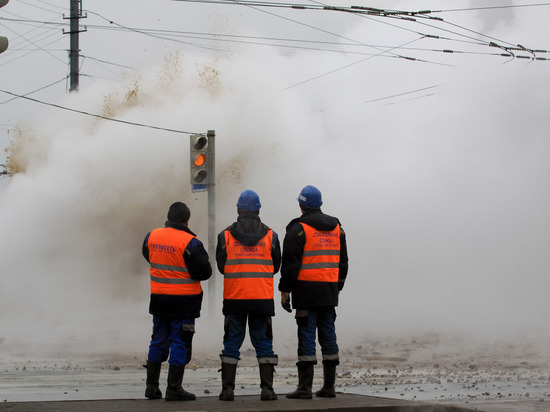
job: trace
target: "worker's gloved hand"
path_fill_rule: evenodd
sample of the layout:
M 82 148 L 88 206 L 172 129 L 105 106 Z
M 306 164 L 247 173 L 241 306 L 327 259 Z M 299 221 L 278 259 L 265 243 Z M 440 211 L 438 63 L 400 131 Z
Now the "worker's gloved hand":
M 292 310 L 290 300 L 290 293 L 284 292 L 282 292 L 281 295 L 281 304 L 284 310 L 285 310 L 290 313 L 292 312 Z
M 287 312 L 291 313 L 292 311 L 290 300 L 291 299 L 289 299 L 282 303 L 283 310 L 284 308 Z

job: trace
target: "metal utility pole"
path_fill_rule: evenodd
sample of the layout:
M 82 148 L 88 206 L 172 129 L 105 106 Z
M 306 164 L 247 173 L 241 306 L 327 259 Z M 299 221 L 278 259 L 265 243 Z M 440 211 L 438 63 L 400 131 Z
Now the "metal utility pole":
M 70 32 L 64 32 L 64 34 L 70 33 L 70 48 L 69 52 L 70 68 L 70 85 L 69 90 L 70 92 L 77 91 L 79 86 L 79 33 L 86 30 L 79 30 L 79 22 L 80 18 L 84 18 L 87 16 L 82 16 L 82 0 L 70 0 Z
M 208 147 L 207 166 L 208 179 L 207 184 L 208 206 L 208 253 L 213 267 L 215 267 L 215 252 L 216 237 L 215 226 L 216 222 L 215 213 L 215 130 L 207 130 Z M 209 297 L 210 307 L 214 312 L 217 299 L 216 292 L 216 278 L 218 277 L 213 274 L 209 281 L 208 291 Z

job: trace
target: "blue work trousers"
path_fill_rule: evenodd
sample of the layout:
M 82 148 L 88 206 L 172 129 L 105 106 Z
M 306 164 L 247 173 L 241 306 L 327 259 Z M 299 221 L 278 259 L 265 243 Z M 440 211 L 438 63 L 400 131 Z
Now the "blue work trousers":
M 149 362 L 165 362 L 170 355 L 169 364 L 176 366 L 184 366 L 190 362 L 192 353 L 192 341 L 195 330 L 195 319 L 186 319 L 172 318 L 163 316 L 153 315 L 153 330 L 149 348 L 148 359 Z
M 225 316 L 223 344 L 224 348 L 222 352 L 222 356 L 239 360 L 241 346 L 245 338 L 247 321 L 248 319 L 249 333 L 251 342 L 255 349 L 257 358 L 274 358 L 278 356 L 273 353 L 273 341 L 271 316 L 260 314 L 234 314 Z
M 323 361 L 338 363 L 339 355 L 339 350 L 337 342 L 335 326 L 336 313 L 334 307 L 323 307 L 304 310 L 298 310 L 296 313 L 296 320 L 298 328 L 298 361 L 304 363 L 313 364 L 317 364 L 316 353 L 316 331 L 318 335 L 318 339 L 323 357 Z

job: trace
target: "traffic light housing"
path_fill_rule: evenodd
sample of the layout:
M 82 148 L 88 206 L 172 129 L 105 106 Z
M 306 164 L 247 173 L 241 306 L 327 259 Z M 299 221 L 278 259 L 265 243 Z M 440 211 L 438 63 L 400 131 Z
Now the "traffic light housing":
M 9 43 L 9 42 L 7 38 L 3 36 L 0 36 L 0 53 L 4 52 L 8 47 Z
M 4 52 L 8 47 L 9 43 L 8 39 L 6 37 L 2 36 L 0 36 L 0 53 Z M 8 3 L 9 0 L 0 0 L 0 8 L 4 6 Z
M 208 171 L 207 168 L 207 159 L 208 139 L 206 135 L 202 134 L 190 135 L 190 178 L 192 186 L 200 185 L 202 186 L 207 184 Z

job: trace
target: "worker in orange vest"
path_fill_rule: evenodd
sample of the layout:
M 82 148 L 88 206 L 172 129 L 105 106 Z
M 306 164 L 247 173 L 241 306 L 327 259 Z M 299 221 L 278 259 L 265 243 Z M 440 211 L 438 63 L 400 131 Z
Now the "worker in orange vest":
M 238 219 L 219 234 L 216 252 L 217 267 L 224 276 L 223 311 L 225 318 L 223 343 L 224 347 L 220 356 L 221 366 L 222 390 L 218 399 L 225 401 L 233 401 L 237 365 L 240 358 L 240 348 L 245 338 L 247 321 L 251 341 L 255 349 L 260 371 L 261 400 L 276 400 L 277 396 L 273 389 L 273 380 L 274 366 L 278 364 L 278 356 L 273 352 L 272 319 L 274 315 L 274 288 L 273 275 L 279 271 L 281 259 L 280 245 L 277 233 L 260 221 L 259 212 L 261 205 L 259 197 L 253 190 L 245 190 L 240 195 L 237 204 Z
M 161 364 L 169 358 L 168 383 L 165 396 L 165 401 L 180 401 L 195 400 L 197 396 L 184 390 L 182 384 L 185 367 L 191 360 L 192 350 L 192 341 L 195 330 L 195 321 L 200 315 L 203 294 L 200 282 L 210 278 L 212 271 L 208 255 L 201 242 L 189 228 L 190 210 L 183 202 L 175 202 L 170 206 L 165 227 L 155 229 L 146 235 L 142 249 L 143 255 L 150 264 L 150 283 L 151 291 L 149 311 L 153 316 L 153 330 L 149 348 L 147 363 L 147 375 L 145 396 L 150 399 L 162 399 L 162 393 L 159 387 L 159 378 L 161 370 Z
M 321 192 L 314 186 L 308 185 L 303 188 L 298 198 L 299 205 L 302 213 L 300 217 L 293 220 L 287 225 L 283 246 L 281 274 L 279 285 L 283 307 L 288 304 L 292 295 L 292 307 L 297 310 L 295 316 L 298 329 L 298 388 L 285 396 L 294 399 L 311 399 L 314 367 L 317 363 L 316 352 L 316 332 L 317 332 L 323 360 L 324 383 L 322 388 L 314 394 L 319 397 L 335 397 L 335 385 L 336 367 L 339 363 L 339 354 L 335 326 L 336 313 L 335 308 L 338 304 L 338 296 L 344 285 L 348 270 L 348 260 L 345 234 L 337 218 L 325 214 L 321 212 L 322 199 Z

